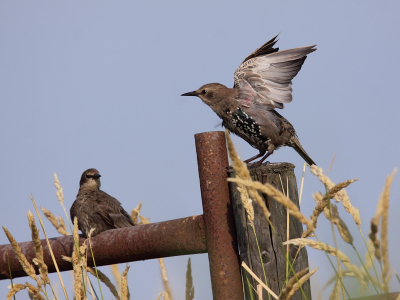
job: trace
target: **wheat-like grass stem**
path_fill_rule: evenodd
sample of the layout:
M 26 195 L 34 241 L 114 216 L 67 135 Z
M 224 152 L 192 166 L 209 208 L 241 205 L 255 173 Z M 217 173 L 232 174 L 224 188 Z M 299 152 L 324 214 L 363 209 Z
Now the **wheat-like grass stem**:
M 13 280 L 12 275 L 9 259 L 8 251 L 6 248 L 6 255 L 8 268 L 9 274 L 11 285 L 12 288 L 14 288 Z M 15 300 L 15 294 L 12 295 L 14 299 Z
M 56 229 L 59 233 L 65 236 L 71 235 L 70 234 L 66 229 L 66 228 L 65 224 L 63 220 L 60 215 L 57 219 L 52 212 L 43 207 L 41 207 L 41 209 L 46 217 Z
M 294 283 L 294 284 L 290 291 L 289 291 L 287 299 L 290 299 L 293 295 L 299 288 L 301 286 L 319 269 L 317 268 L 316 268 L 310 272 L 306 274 L 300 278 L 298 283 Z M 308 271 L 308 268 L 307 269 Z
M 364 263 L 362 259 L 359 254 L 359 253 L 353 244 L 350 245 L 352 246 L 364 269 L 368 277 L 374 288 L 377 294 L 378 293 L 379 295 L 379 292 L 371 277 L 371 276 Z
M 47 236 L 47 234 L 44 227 L 43 222 L 41 218 L 36 204 L 34 199 L 32 195 L 30 197 L 33 204 L 43 231 L 48 247 L 50 253 L 55 267 L 61 284 L 63 291 L 65 295 L 66 299 L 69 299 L 68 295 L 65 288 L 61 275 L 60 271 L 59 270 L 58 265 L 55 259 L 54 254 L 51 247 L 50 242 Z
M 315 229 L 312 222 L 303 215 L 295 204 L 278 190 L 274 187 L 268 183 L 264 185 L 259 182 L 248 180 L 244 180 L 237 178 L 229 178 L 228 181 L 233 182 L 239 183 L 246 186 L 251 187 L 259 191 L 268 195 L 281 204 L 289 208 L 289 213 L 295 217 L 301 222 L 307 226 L 307 228 L 313 231 Z
M 268 291 L 268 293 L 274 297 L 275 299 L 279 299 L 279 297 L 265 284 L 260 280 L 254 272 L 249 268 L 245 262 L 242 262 L 241 266 L 259 283 L 264 289 Z
M 7 228 L 3 226 L 3 229 L 12 247 L 17 258 L 26 274 L 30 277 L 35 280 L 38 286 L 41 286 L 43 283 L 36 274 L 35 270 L 31 264 L 29 262 L 24 254 L 23 254 L 19 245 L 14 238 Z
M 246 280 L 248 288 L 249 288 L 249 292 L 251 300 L 254 300 L 254 294 L 252 289 L 255 289 L 252 286 L 248 277 L 248 272 L 246 271 L 244 271 L 245 277 L 246 275 Z
M 185 296 L 185 300 L 193 300 L 194 298 L 195 289 L 193 283 L 192 271 L 191 264 L 191 258 L 189 257 L 188 259 L 186 275 L 186 283 Z
M 60 203 L 62 207 L 66 217 L 68 223 L 71 231 L 72 233 L 72 220 L 70 220 L 66 210 L 64 204 L 63 200 L 64 198 L 63 190 L 59 181 L 58 177 L 56 173 L 54 173 L 54 184 L 57 190 L 56 193 L 58 200 Z
M 89 234 L 89 238 L 88 236 L 89 241 L 89 245 L 91 253 L 92 258 L 95 271 L 98 283 L 101 296 L 102 299 L 104 300 L 104 299 L 100 283 L 100 281 L 97 267 L 96 266 L 93 250 L 91 244 L 91 234 L 92 230 Z
M 381 288 L 381 284 L 379 280 L 378 272 L 377 272 L 375 264 L 374 259 L 371 254 L 371 252 L 368 245 L 364 235 L 360 228 L 359 227 L 359 231 L 362 237 L 367 250 L 366 259 L 366 263 L 367 265 L 364 266 L 365 270 L 365 272 L 369 273 L 369 269 L 368 264 L 369 265 L 368 260 L 369 258 L 369 261 L 374 270 L 376 278 L 376 279 L 378 282 L 378 284 L 377 285 L 380 291 L 381 292 L 382 292 Z M 368 277 L 372 280 L 371 276 Z M 368 242 L 372 243 L 371 241 Z
M 381 196 L 382 201 L 380 201 L 382 206 L 381 232 L 381 241 L 382 261 L 383 265 L 382 274 L 382 279 L 385 284 L 386 292 L 389 292 L 388 283 L 390 279 L 389 273 L 390 267 L 388 251 L 388 221 L 389 209 L 390 189 L 392 182 L 397 171 L 396 167 L 391 174 L 387 176 L 387 178 L 384 189 Z
M 302 196 L 304 183 L 305 177 L 306 163 L 304 163 L 303 168 L 303 170 L 301 184 L 299 198 L 299 207 L 301 204 Z
M 268 283 L 265 271 L 264 264 L 262 258 L 261 252 L 259 247 L 259 243 L 257 237 L 255 229 L 254 224 L 253 224 L 252 228 L 255 236 L 256 242 L 257 247 L 260 259 L 260 261 L 262 268 L 265 281 L 266 286 Z M 268 299 L 270 300 L 270 294 L 268 294 Z
M 110 265 L 110 268 L 114 278 L 117 283 L 118 289 L 120 292 L 121 294 L 121 275 L 119 271 L 118 266 L 117 264 L 114 264 Z M 136 219 L 137 221 L 137 218 Z
M 7 300 L 11 300 L 12 296 L 15 300 L 15 294 L 20 291 L 27 288 L 26 287 L 24 284 L 20 284 L 16 283 L 16 285 L 15 283 L 7 294 Z
M 127 282 L 127 274 L 129 270 L 130 266 L 129 267 L 127 263 L 125 270 L 124 271 L 121 275 L 121 299 L 124 300 L 128 300 L 130 299 L 130 295 L 129 288 Z
M 250 174 L 245 163 L 241 161 L 236 152 L 234 148 L 233 144 L 229 136 L 229 133 L 226 129 L 226 134 L 225 134 L 228 147 L 229 154 L 232 161 L 232 165 L 236 172 L 238 178 L 231 178 L 227 180 L 230 181 L 235 182 L 235 180 L 244 181 L 248 182 L 249 186 L 247 186 L 249 194 L 253 200 L 255 200 L 260 207 L 269 224 L 272 229 L 275 236 L 279 242 L 278 243 L 281 248 L 283 254 L 285 250 L 278 236 L 274 227 L 269 218 L 270 213 L 265 204 L 262 198 L 253 185 L 254 184 L 264 189 L 266 186 L 258 182 L 253 182 L 251 179 Z M 281 192 L 272 187 L 273 186 L 268 185 L 266 188 L 273 191 L 273 197 L 276 201 L 283 200 L 280 203 L 292 209 L 292 214 L 301 221 L 303 220 L 307 220 L 300 212 L 298 208 L 291 200 L 286 198 Z M 290 269 L 293 274 L 297 280 L 296 272 L 294 270 L 293 265 L 290 261 L 287 255 L 285 257 L 289 263 Z M 301 286 L 300 285 L 300 290 L 305 300 L 307 298 Z M 312 223 L 308 219 L 307 226 L 311 225 L 312 229 L 316 230 L 312 227 Z M 262 189 L 261 191 L 265 193 Z
M 327 206 L 329 210 L 329 214 L 331 227 L 334 243 L 336 252 L 338 251 L 337 242 L 335 233 L 334 229 L 334 225 L 332 215 L 331 205 L 329 197 L 327 197 L 328 206 Z M 343 282 L 342 278 L 342 272 L 340 260 L 338 256 L 336 256 L 337 260 L 338 269 L 338 273 L 340 281 Z M 345 300 L 344 286 L 343 283 L 341 287 L 342 291 L 342 299 Z M 327 188 L 325 185 L 326 190 L 327 192 Z M 327 193 L 328 195 L 328 192 Z

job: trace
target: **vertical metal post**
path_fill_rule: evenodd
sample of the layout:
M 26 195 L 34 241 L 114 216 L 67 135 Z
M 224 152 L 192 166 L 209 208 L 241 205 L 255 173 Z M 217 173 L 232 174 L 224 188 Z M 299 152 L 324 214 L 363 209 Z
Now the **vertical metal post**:
M 205 226 L 206 237 L 210 268 L 213 296 L 213 300 L 244 300 L 243 290 L 240 272 L 238 251 L 236 235 L 227 177 L 228 158 L 224 132 L 219 131 L 196 134 L 195 137 L 198 165 Z

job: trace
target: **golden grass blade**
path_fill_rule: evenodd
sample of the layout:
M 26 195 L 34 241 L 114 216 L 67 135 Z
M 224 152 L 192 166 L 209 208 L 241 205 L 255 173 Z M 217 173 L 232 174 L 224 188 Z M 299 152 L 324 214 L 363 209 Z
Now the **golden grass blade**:
M 189 257 L 188 259 L 186 275 L 186 285 L 185 296 L 185 300 L 192 300 L 194 299 L 194 295 L 195 289 L 194 289 L 192 273 L 191 262 L 191 258 Z
M 235 150 L 232 142 L 229 135 L 229 133 L 226 129 L 226 134 L 225 134 L 228 147 L 229 154 L 232 161 L 232 166 L 234 169 L 238 178 L 245 180 L 250 180 L 251 182 L 251 177 L 246 164 L 242 161 L 240 159 Z M 260 195 L 254 188 L 248 187 L 248 193 L 251 199 L 257 202 L 257 203 L 261 208 L 263 213 L 268 220 L 270 216 L 270 213 L 266 206 L 264 201 Z
M 396 173 L 398 169 L 394 169 L 391 175 L 387 176 L 386 184 L 381 195 L 381 200 L 379 201 L 381 206 L 382 213 L 381 230 L 381 244 L 382 258 L 383 266 L 382 275 L 384 281 L 388 276 L 390 268 L 388 252 L 388 222 L 389 208 L 390 188 Z
M 336 276 L 335 279 L 335 283 L 329 298 L 329 300 L 339 300 L 340 298 L 341 285 L 340 281 Z
M 39 267 L 39 271 L 40 277 L 43 281 L 46 284 L 50 284 L 50 281 L 47 275 L 48 275 L 48 268 L 46 264 L 44 263 L 43 254 L 43 250 L 40 239 L 39 235 L 39 231 L 36 226 L 33 214 L 32 214 L 29 210 L 27 214 L 28 218 L 29 224 L 31 231 L 32 240 L 34 245 L 34 250 L 36 258 L 37 259 L 33 262 Z
M 43 207 L 41 207 L 41 209 L 46 217 L 56 229 L 59 233 L 65 236 L 71 235 L 66 229 L 65 223 L 64 222 L 60 215 L 58 218 L 54 216 L 54 214 L 50 211 L 46 209 Z
M 326 207 L 328 203 L 323 197 L 321 193 L 318 192 L 312 195 L 317 204 L 314 209 L 312 214 L 310 217 L 312 224 L 313 222 L 313 227 L 316 228 L 319 215 L 323 212 Z M 313 237 L 314 235 L 314 231 L 309 229 L 305 229 L 302 234 L 302 238 Z
M 140 202 L 137 206 L 137 207 L 131 210 L 131 217 L 133 221 L 134 225 L 139 225 L 138 218 L 139 213 L 140 215 L 140 211 L 142 206 L 142 202 Z
M 41 225 L 43 232 L 44 233 L 48 248 L 52 258 L 54 266 L 55 266 L 60 282 L 63 289 L 64 294 L 67 300 L 68 298 L 69 300 L 61 275 L 56 261 L 46 232 L 44 227 L 43 222 L 40 216 L 38 209 L 34 200 L 33 196 L 31 195 L 30 197 L 33 204 Z
M 29 292 L 31 293 L 33 297 L 32 298 L 36 300 L 45 300 L 45 298 L 40 294 L 41 290 L 38 288 L 27 282 L 25 284 L 29 294 Z
M 127 263 L 125 270 L 121 275 L 121 299 L 124 300 L 128 300 L 130 299 L 130 295 L 129 288 L 127 282 L 127 274 L 130 268 Z
M 161 298 L 165 293 L 165 291 L 164 291 L 160 293 L 159 292 L 157 299 L 158 300 L 162 299 Z
M 26 286 L 25 285 L 16 283 L 17 284 L 14 284 L 12 288 L 10 290 L 7 295 L 7 300 L 11 300 L 15 294 L 24 289 L 26 289 Z
M 259 283 L 265 290 L 267 290 L 270 295 L 276 299 L 279 299 L 279 297 L 267 286 L 260 280 L 254 272 L 249 268 L 245 262 L 242 262 L 241 266 Z
M 299 207 L 301 204 L 302 196 L 304 183 L 305 175 L 306 163 L 304 163 L 303 168 L 303 170 L 301 184 L 299 198 Z
M 297 290 L 319 269 L 317 268 L 315 268 L 315 269 L 308 273 L 304 275 L 303 275 L 300 279 L 298 275 L 298 282 L 294 282 L 292 287 L 288 293 L 287 299 L 290 299 Z M 301 272 L 300 270 L 299 274 Z M 308 267 L 307 270 L 308 272 Z
M 356 179 L 347 180 L 338 184 L 334 185 L 329 191 L 330 198 L 334 198 L 335 195 L 340 191 L 348 186 L 352 183 L 359 180 L 357 179 L 359 178 L 354 178 Z
M 382 257 L 381 252 L 380 242 L 377 236 L 377 235 L 379 228 L 379 218 L 375 217 L 371 219 L 370 228 L 369 238 L 372 243 L 374 247 L 374 254 L 378 261 L 381 262 Z
M 328 174 L 329 172 L 330 171 L 332 167 L 337 153 L 334 153 L 331 163 L 327 171 Z
M 351 264 L 350 259 L 342 252 L 338 248 L 337 250 L 331 246 L 325 243 L 312 240 L 303 238 L 293 239 L 282 243 L 284 246 L 288 243 L 299 246 L 308 246 L 314 249 L 324 251 L 329 254 L 336 257 L 337 256 L 343 263 L 349 271 L 353 272 L 358 281 L 363 285 L 367 286 L 363 275 L 357 266 Z
M 350 213 L 353 218 L 353 219 L 358 227 L 361 225 L 361 220 L 358 209 L 352 206 L 352 205 L 347 194 L 346 190 L 342 188 L 342 189 L 337 192 L 334 196 L 334 199 L 338 202 L 342 202 L 342 204 L 346 210 L 346 211 Z M 335 185 L 328 176 L 324 174 L 322 168 L 312 165 L 310 168 L 310 170 L 313 174 L 317 176 L 320 181 L 325 185 L 328 190 L 331 190 Z
M 78 247 L 73 247 L 72 258 L 73 269 L 74 275 L 74 281 L 75 299 L 77 300 L 81 300 L 84 296 L 85 295 L 81 293 L 83 288 L 82 283 L 82 265 L 81 265 L 79 249 Z M 79 244 L 78 225 L 77 218 L 75 217 L 74 221 L 73 234 L 74 242 Z
M 28 261 L 26 257 L 22 252 L 21 249 L 16 241 L 7 228 L 3 226 L 4 227 L 2 227 L 17 257 L 17 258 L 26 274 L 36 281 L 39 287 L 43 284 L 43 283 L 36 274 L 35 270 L 31 264 Z
M 301 222 L 306 225 L 309 230 L 314 231 L 315 229 L 311 221 L 305 217 L 294 203 L 281 192 L 272 186 L 273 185 L 267 184 L 263 185 L 262 183 L 253 181 L 238 179 L 240 178 L 229 178 L 228 181 L 242 184 L 248 187 L 251 187 L 261 192 L 266 194 L 271 197 L 276 201 L 280 203 L 290 209 L 289 212 Z
M 116 282 L 117 282 L 118 288 L 121 294 L 121 277 L 120 277 L 121 275 L 119 271 L 118 265 L 116 264 L 112 264 L 114 265 L 110 265 L 110 268 Z
M 56 173 L 54 173 L 54 184 L 57 190 L 56 193 L 58 200 L 63 208 L 66 218 L 69 224 L 71 224 L 71 222 L 68 215 L 66 210 L 64 204 L 63 200 L 64 198 L 63 190 L 60 184 L 58 177 Z
M 162 278 L 165 291 L 164 298 L 167 300 L 172 300 L 172 297 L 171 288 L 170 288 L 168 279 L 164 262 L 163 258 L 158 258 L 159 263 L 161 271 Z
M 347 226 L 344 221 L 340 218 L 337 206 L 333 204 L 330 205 L 331 209 L 331 217 L 330 214 L 329 210 L 326 206 L 324 210 L 325 215 L 328 220 L 332 219 L 333 224 L 335 224 L 338 230 L 340 235 L 345 242 L 352 245 L 354 240 Z
M 246 188 L 242 185 L 238 184 L 237 186 L 237 190 L 239 191 L 242 204 L 244 209 L 245 209 L 247 217 L 247 220 L 251 226 L 254 226 L 254 210 L 251 199 L 250 198 Z
M 121 300 L 120 299 L 118 292 L 116 288 L 112 283 L 108 277 L 98 269 L 97 270 L 97 271 L 90 267 L 86 267 L 86 269 L 89 273 L 95 277 L 96 277 L 108 287 L 110 291 L 117 300 Z
M 263 294 L 262 296 L 263 292 L 263 289 L 261 285 L 259 283 L 257 286 L 257 291 L 256 291 L 258 296 L 258 300 L 263 300 Z
M 229 132 L 226 128 L 225 133 L 229 155 L 232 161 L 232 166 L 235 170 L 239 178 L 244 179 L 250 180 L 251 179 L 250 174 L 247 168 L 247 165 L 242 161 L 240 159 L 236 152 L 229 134 Z
M 309 268 L 308 267 L 298 272 L 293 276 L 289 279 L 286 285 L 282 290 L 279 297 L 279 300 L 284 300 L 288 299 L 288 295 L 294 286 L 295 283 L 299 280 L 308 272 Z

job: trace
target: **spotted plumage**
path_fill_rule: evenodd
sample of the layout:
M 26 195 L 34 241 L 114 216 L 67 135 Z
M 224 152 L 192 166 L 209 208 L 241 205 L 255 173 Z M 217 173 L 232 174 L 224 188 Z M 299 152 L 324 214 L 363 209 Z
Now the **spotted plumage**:
M 96 169 L 88 169 L 81 175 L 80 186 L 76 199 L 71 207 L 70 212 L 71 218 L 73 221 L 76 216 L 78 220 L 78 227 L 85 236 L 88 237 L 90 231 L 93 227 L 94 229 L 91 236 L 94 236 L 106 230 L 125 227 L 134 226 L 134 224 L 130 216 L 123 208 L 118 200 L 101 190 L 100 175 Z
M 315 164 L 302 147 L 299 141 L 295 130 L 288 120 L 279 114 L 275 109 L 284 108 L 284 104 L 292 101 L 292 80 L 300 70 L 308 54 L 316 50 L 313 45 L 281 51 L 274 47 L 276 41 L 274 37 L 247 57 L 235 72 L 234 77 L 234 87 L 230 88 L 218 83 L 213 83 L 204 85 L 195 91 L 183 94 L 182 96 L 197 96 L 215 112 L 222 120 L 222 125 L 232 132 L 247 141 L 250 145 L 259 150 L 259 154 L 245 161 L 250 162 L 258 158 L 262 157 L 256 164 L 260 164 L 277 149 L 282 146 L 288 146 L 294 148 L 307 163 L 311 165 Z

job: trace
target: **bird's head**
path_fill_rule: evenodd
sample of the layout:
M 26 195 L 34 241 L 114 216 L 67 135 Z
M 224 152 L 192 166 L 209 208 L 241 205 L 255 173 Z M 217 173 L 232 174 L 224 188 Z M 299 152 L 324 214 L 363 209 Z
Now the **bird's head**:
M 228 96 L 229 96 L 229 91 L 232 89 L 229 89 L 225 86 L 221 84 L 217 83 L 209 83 L 211 84 L 206 84 L 201 87 L 197 90 L 180 95 L 183 96 L 196 96 L 200 98 L 204 103 L 212 107 L 213 105 L 217 103 L 224 98 Z
M 100 180 L 101 174 L 100 176 L 99 171 L 93 168 L 92 168 L 83 172 L 80 182 L 80 188 L 96 189 L 100 189 L 101 184 Z

